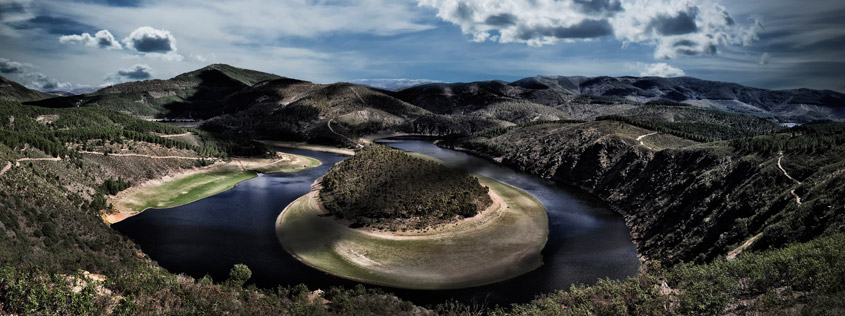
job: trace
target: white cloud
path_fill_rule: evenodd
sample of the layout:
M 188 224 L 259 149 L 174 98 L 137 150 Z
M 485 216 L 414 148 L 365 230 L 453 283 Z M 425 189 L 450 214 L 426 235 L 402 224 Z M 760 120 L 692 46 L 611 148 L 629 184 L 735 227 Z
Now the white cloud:
M 684 76 L 685 72 L 681 69 L 671 66 L 665 63 L 643 63 L 639 62 L 628 67 L 638 72 L 640 76 L 675 77 Z
M 175 37 L 168 31 L 157 29 L 148 26 L 144 26 L 136 29 L 127 37 L 123 41 L 127 48 L 132 49 L 141 53 L 155 53 L 164 54 L 176 51 Z
M 757 39 L 756 32 L 763 26 L 758 20 L 750 21 L 750 25 L 743 26 L 736 22 L 722 5 L 709 3 L 700 5 L 691 0 L 674 1 L 668 0 L 506 0 L 502 1 L 484 0 L 418 0 L 419 5 L 436 9 L 438 18 L 457 25 L 474 41 L 495 41 L 503 43 L 516 42 L 536 46 L 558 43 L 590 40 L 610 36 L 627 43 L 632 42 L 656 46 L 654 57 L 660 59 L 673 58 L 683 55 L 711 55 L 716 53 L 718 45 L 748 45 Z
M 17 81 L 30 88 L 47 91 L 63 88 L 70 86 L 71 84 L 67 82 L 63 82 L 36 71 L 37 67 L 31 64 L 14 61 L 4 58 L 0 58 L 0 74 L 13 76 L 18 79 Z
M 770 54 L 766 52 L 761 55 L 758 63 L 761 65 L 768 65 L 770 61 L 771 57 L 771 55 Z
M 62 36 L 58 39 L 61 43 L 80 44 L 91 47 L 96 47 L 108 49 L 122 49 L 122 46 L 108 30 L 99 30 L 93 37 L 88 33 L 83 33 L 80 35 L 68 35 Z

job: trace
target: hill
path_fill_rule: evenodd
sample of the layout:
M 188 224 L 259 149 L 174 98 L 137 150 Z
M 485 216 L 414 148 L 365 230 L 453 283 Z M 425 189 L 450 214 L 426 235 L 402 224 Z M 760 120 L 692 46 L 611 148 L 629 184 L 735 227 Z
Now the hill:
M 757 249 L 782 246 L 789 242 L 802 241 L 845 230 L 842 199 L 845 194 L 845 162 L 840 158 L 845 152 L 845 128 L 844 124 L 812 125 L 759 136 L 754 133 L 725 142 L 698 144 L 662 131 L 658 132 L 613 120 L 579 123 L 551 123 L 511 128 L 501 132 L 467 138 L 444 144 L 468 149 L 498 160 L 511 167 L 583 188 L 609 202 L 611 206 L 624 215 L 641 255 L 670 265 L 682 262 L 706 262 L 727 255 L 729 251 L 748 241 Z M 694 138 L 707 136 L 690 131 L 678 135 Z
M 51 98 L 54 96 L 38 91 L 29 89 L 15 82 L 1 76 L 0 77 L 0 100 L 20 102 L 34 101 Z
M 401 151 L 381 145 L 370 145 L 360 151 L 354 156 L 337 164 L 323 176 L 321 182 L 320 199 L 331 214 L 342 219 L 346 219 L 359 226 L 374 226 L 395 230 L 408 228 L 419 229 L 453 221 L 460 218 L 472 217 L 492 203 L 486 188 L 481 186 L 475 178 L 462 169 L 449 168 L 437 162 L 411 156 Z
M 279 76 L 256 71 L 243 69 L 221 64 L 215 64 L 165 80 L 151 80 L 123 83 L 103 88 L 93 93 L 66 97 L 61 97 L 29 103 L 35 105 L 54 107 L 89 106 L 105 108 L 129 113 L 140 116 L 167 118 L 184 118 L 205 119 L 221 114 L 225 105 L 222 101 L 226 96 L 265 80 L 279 79 Z
M 768 90 L 743 86 L 738 84 L 703 80 L 689 77 L 675 78 L 647 77 L 597 77 L 535 76 L 508 83 L 497 81 L 445 84 L 441 83 L 420 85 L 398 91 L 395 95 L 399 98 L 437 113 L 465 113 L 493 103 L 516 99 L 554 107 L 577 119 L 590 119 L 597 116 L 622 113 L 650 101 L 661 100 L 686 103 L 697 107 L 768 118 L 777 118 L 785 121 L 808 122 L 818 120 L 845 120 L 845 95 L 833 91 L 804 89 L 782 90 Z

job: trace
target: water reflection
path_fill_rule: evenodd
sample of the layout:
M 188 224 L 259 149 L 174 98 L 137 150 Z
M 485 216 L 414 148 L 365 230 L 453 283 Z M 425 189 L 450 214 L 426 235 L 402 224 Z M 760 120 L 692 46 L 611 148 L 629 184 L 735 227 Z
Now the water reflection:
M 288 255 L 277 241 L 274 230 L 275 218 L 286 205 L 308 192 L 313 181 L 344 157 L 336 154 L 292 149 L 279 149 L 286 152 L 314 157 L 323 162 L 321 166 L 293 174 L 262 175 L 242 183 L 229 191 L 179 207 L 161 210 L 149 210 L 112 226 L 117 230 L 133 239 L 151 258 L 170 271 L 200 277 L 207 274 L 219 281 L 224 280 L 233 264 L 246 263 L 253 272 L 252 281 L 263 288 L 304 283 L 311 288 L 324 288 L 335 285 L 352 286 L 356 283 L 331 276 L 306 266 Z M 467 154 L 437 147 L 425 140 L 404 139 L 381 141 L 387 145 L 433 156 L 451 165 L 513 185 L 535 196 L 546 208 L 549 215 L 550 234 L 544 253 L 544 266 L 523 276 L 491 285 L 460 290 L 428 291 L 385 289 L 418 304 L 434 304 L 452 298 L 465 302 L 483 302 L 502 305 L 530 300 L 538 294 L 567 288 L 574 283 L 593 283 L 599 278 L 624 278 L 636 274 L 639 265 L 635 250 L 621 217 L 611 211 L 599 200 L 577 189 L 561 186 L 534 176 L 526 175 Z

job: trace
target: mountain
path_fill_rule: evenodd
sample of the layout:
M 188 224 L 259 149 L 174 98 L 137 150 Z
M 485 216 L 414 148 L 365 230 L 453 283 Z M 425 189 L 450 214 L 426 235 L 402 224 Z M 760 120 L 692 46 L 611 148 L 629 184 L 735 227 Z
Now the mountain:
M 523 126 L 481 134 L 440 144 L 472 151 L 497 160 L 510 167 L 582 188 L 601 198 L 623 215 L 642 256 L 669 266 L 682 262 L 709 262 L 725 255 L 747 241 L 756 249 L 779 247 L 791 242 L 810 240 L 819 236 L 842 232 L 845 227 L 845 205 L 841 202 L 845 193 L 845 160 L 845 124 L 812 124 L 754 137 L 754 125 L 748 125 L 747 137 L 739 137 L 727 142 L 698 143 L 692 140 L 698 123 L 686 123 L 689 129 L 670 129 L 656 124 L 648 126 L 636 121 L 601 120 L 592 122 L 556 122 Z M 723 127 L 713 124 L 700 131 L 710 133 Z
M 54 96 L 49 94 L 27 88 L 15 82 L 1 76 L 0 77 L 0 100 L 4 100 L 20 102 L 34 101 L 51 98 Z
M 289 79 L 280 79 L 262 82 L 233 94 L 224 99 L 226 114 L 218 116 L 205 122 L 203 128 L 211 131 L 260 139 L 264 139 L 309 141 L 336 145 L 353 146 L 358 137 L 368 134 L 389 130 L 396 131 L 418 118 L 430 114 L 428 111 L 385 94 L 383 90 L 374 89 L 366 86 L 343 83 L 324 85 Z
M 434 83 L 441 83 L 441 81 L 432 80 L 424 79 L 357 79 L 355 80 L 351 80 L 350 83 L 364 85 L 376 88 L 394 91 L 409 87 L 423 84 Z
M 281 78 L 280 76 L 219 64 L 214 64 L 197 70 L 182 74 L 167 80 L 151 80 L 123 83 L 103 88 L 93 93 L 77 96 L 61 97 L 29 103 L 36 105 L 51 107 L 96 106 L 126 112 L 140 116 L 171 118 L 192 118 L 205 119 L 221 114 L 224 106 L 223 99 L 233 93 L 249 87 L 261 81 Z
M 747 87 L 738 84 L 703 80 L 689 77 L 673 78 L 649 77 L 595 77 L 535 76 L 508 83 L 497 81 L 486 81 L 467 83 L 427 84 L 404 89 L 394 94 L 399 98 L 437 113 L 465 113 L 496 102 L 517 99 L 553 107 L 579 119 L 591 119 L 599 115 L 617 114 L 637 107 L 649 101 L 668 101 L 685 103 L 697 107 L 778 119 L 787 122 L 808 122 L 820 120 L 831 120 L 840 121 L 845 119 L 845 95 L 833 91 L 804 89 L 782 90 L 770 90 Z

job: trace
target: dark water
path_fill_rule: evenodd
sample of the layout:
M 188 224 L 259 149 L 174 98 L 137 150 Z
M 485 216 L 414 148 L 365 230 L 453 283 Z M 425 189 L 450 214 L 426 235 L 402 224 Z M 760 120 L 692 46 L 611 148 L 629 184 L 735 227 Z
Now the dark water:
M 350 287 L 354 282 L 331 276 L 306 266 L 287 254 L 278 242 L 274 229 L 275 219 L 286 205 L 308 192 L 313 181 L 344 157 L 336 154 L 280 148 L 280 151 L 315 157 L 324 163 L 319 167 L 292 174 L 264 175 L 244 182 L 229 191 L 179 207 L 162 210 L 152 209 L 113 225 L 117 230 L 133 239 L 151 258 L 170 271 L 200 277 L 208 274 L 218 281 L 224 281 L 233 264 L 246 263 L 254 273 L 251 281 L 262 287 L 304 283 L 313 289 L 338 285 Z M 562 186 L 531 175 L 523 174 L 470 155 L 437 147 L 425 140 L 382 140 L 387 145 L 436 157 L 447 163 L 515 186 L 535 196 L 546 208 L 549 215 L 550 232 L 548 242 L 543 252 L 544 266 L 520 277 L 491 285 L 460 290 L 428 291 L 385 288 L 403 298 L 423 305 L 439 303 L 453 298 L 466 303 L 506 304 L 527 301 L 539 294 L 567 288 L 572 284 L 585 283 L 590 284 L 601 278 L 617 279 L 635 275 L 639 266 L 634 247 L 621 217 L 611 211 L 599 200 L 579 190 Z

